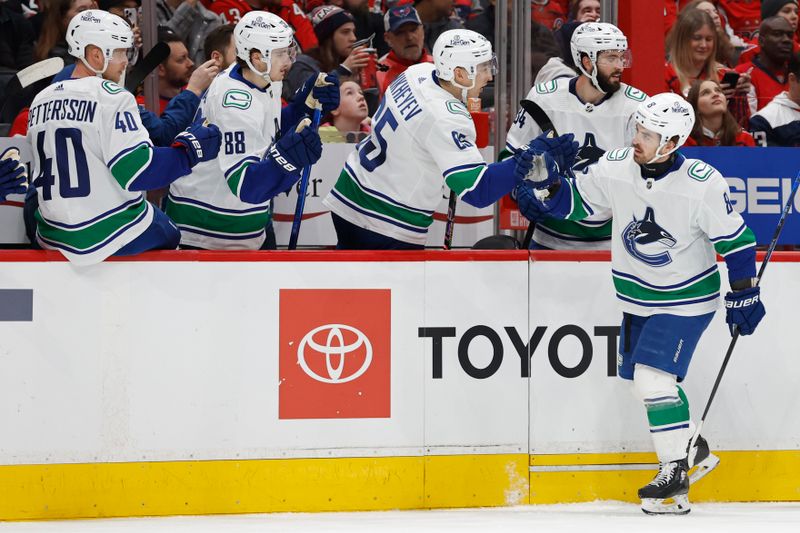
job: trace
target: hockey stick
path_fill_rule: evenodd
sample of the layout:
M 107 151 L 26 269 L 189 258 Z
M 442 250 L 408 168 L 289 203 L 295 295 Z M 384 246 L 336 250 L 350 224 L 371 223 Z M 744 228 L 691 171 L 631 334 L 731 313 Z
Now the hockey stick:
M 288 250 L 292 250 L 296 249 L 305 201 L 310 175 L 312 165 L 310 164 L 303 168 L 298 192 L 298 196 L 293 220 L 291 230 Z M 318 104 L 314 109 L 313 117 L 311 123 L 311 127 L 316 130 L 318 128 L 321 118 L 321 104 Z
M 553 136 L 559 136 L 551 120 L 539 105 L 533 101 L 526 99 L 520 100 L 520 105 L 527 114 L 532 117 L 543 133 L 551 130 Z M 527 250 L 530 246 L 535 228 L 535 223 L 530 221 L 529 226 L 526 232 L 522 245 L 522 249 Z
M 687 454 L 693 448 L 699 437 L 705 420 L 717 391 L 724 373 L 728 364 L 737 341 L 740 335 L 738 328 L 734 327 L 734 331 L 730 343 L 701 418 L 687 448 Z M 763 261 L 758 272 L 755 286 L 759 286 L 765 270 L 776 247 L 780 235 L 793 202 L 793 199 L 800 184 L 800 172 L 798 172 L 793 184 L 786 203 Z
M 23 89 L 38 81 L 58 74 L 64 67 L 64 62 L 62 58 L 58 57 L 53 57 L 35 63 L 17 73 L 16 77 L 19 82 L 19 89 Z M 11 91 L 7 87 L 7 92 Z
M 133 94 L 137 88 L 149 74 L 155 70 L 161 63 L 169 57 L 170 53 L 170 48 L 168 44 L 164 42 L 157 42 L 149 51 L 145 56 L 140 59 L 127 75 L 125 81 L 125 89 Z
M 445 250 L 450 250 L 452 247 L 452 242 L 457 200 L 457 196 L 455 192 L 451 190 L 449 197 L 447 216 L 443 248 Z

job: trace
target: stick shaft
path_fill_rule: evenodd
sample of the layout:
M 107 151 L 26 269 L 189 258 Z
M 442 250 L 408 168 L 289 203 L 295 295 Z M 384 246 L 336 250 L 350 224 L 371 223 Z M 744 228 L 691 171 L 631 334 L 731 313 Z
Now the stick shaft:
M 447 217 L 444 240 L 444 249 L 448 250 L 452 248 L 452 241 L 453 235 L 457 200 L 457 196 L 454 191 L 451 191 L 449 197 Z
M 290 250 L 296 249 L 302 217 L 310 175 L 312 165 L 305 166 L 302 172 L 295 212 L 293 220 L 288 248 Z M 321 110 L 318 106 L 314 111 L 311 127 L 315 130 L 318 128 L 321 117 Z

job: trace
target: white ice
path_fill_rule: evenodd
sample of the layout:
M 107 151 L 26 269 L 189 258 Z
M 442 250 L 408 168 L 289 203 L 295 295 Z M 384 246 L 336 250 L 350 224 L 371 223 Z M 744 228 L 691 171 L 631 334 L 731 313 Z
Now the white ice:
M 754 532 L 800 532 L 800 503 L 781 503 L 693 504 L 691 514 L 684 516 L 645 516 L 636 505 L 618 502 L 592 502 L 594 503 L 451 510 L 326 513 L 295 513 L 190 517 L 141 518 L 0 523 L 0 532 L 41 533 L 203 533 L 336 532 L 425 533 L 429 532 L 536 533 L 579 532 L 584 533 L 621 533 Z

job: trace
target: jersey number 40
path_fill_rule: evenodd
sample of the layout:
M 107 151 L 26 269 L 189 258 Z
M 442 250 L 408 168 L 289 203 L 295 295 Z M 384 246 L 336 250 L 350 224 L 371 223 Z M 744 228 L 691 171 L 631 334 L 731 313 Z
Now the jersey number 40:
M 45 131 L 38 132 L 37 141 L 37 151 L 40 171 L 33 183 L 34 187 L 42 189 L 42 199 L 47 200 L 52 200 L 52 188 L 55 184 L 55 177 L 53 173 L 53 158 L 55 160 L 58 177 L 58 196 L 62 198 L 76 198 L 88 196 L 90 192 L 90 179 L 86 155 L 82 143 L 82 133 L 80 129 L 74 128 L 59 128 L 54 131 L 55 158 L 46 157 L 44 148 L 45 136 Z M 72 145 L 75 176 L 74 181 L 70 171 L 70 159 L 68 151 L 68 144 Z

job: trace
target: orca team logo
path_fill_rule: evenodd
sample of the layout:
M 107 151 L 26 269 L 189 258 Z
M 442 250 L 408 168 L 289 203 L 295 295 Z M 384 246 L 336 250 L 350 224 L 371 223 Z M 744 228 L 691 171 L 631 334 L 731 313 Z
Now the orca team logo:
M 376 418 L 390 418 L 391 364 L 391 291 L 387 289 L 281 289 L 280 295 L 279 376 L 279 419 Z
M 627 225 L 623 231 L 622 236 L 623 245 L 630 255 L 648 265 L 656 267 L 666 266 L 672 262 L 671 254 L 663 248 L 673 248 L 677 241 L 674 237 L 656 222 L 653 207 L 648 207 L 642 220 L 636 220 L 635 215 L 632 222 Z
M 597 146 L 597 142 L 593 133 L 588 133 L 587 131 L 583 145 L 578 149 L 572 169 L 575 172 L 585 172 L 588 167 L 599 161 L 605 153 L 603 149 Z

